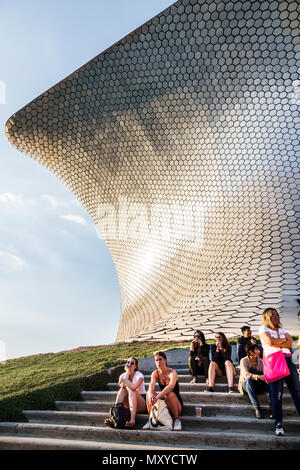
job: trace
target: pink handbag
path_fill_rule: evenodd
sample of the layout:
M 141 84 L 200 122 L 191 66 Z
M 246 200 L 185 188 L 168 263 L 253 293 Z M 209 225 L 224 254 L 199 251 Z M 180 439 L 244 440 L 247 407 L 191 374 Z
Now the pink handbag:
M 282 350 L 269 354 L 269 355 L 263 358 L 264 373 L 264 377 L 267 382 L 273 382 L 281 379 L 291 374 L 288 367 Z

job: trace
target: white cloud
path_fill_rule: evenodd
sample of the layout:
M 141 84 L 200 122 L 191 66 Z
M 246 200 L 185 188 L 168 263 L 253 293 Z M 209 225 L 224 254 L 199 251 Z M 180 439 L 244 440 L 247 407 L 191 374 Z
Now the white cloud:
M 60 207 L 66 207 L 69 205 L 65 202 L 60 201 L 53 196 L 46 194 L 42 194 L 41 197 L 42 198 L 48 201 L 53 208 Z
M 60 218 L 76 223 L 82 225 L 86 225 L 86 220 L 82 217 L 77 215 L 67 214 L 69 215 L 64 215 L 60 216 Z
M 0 251 L 0 270 L 12 272 L 19 271 L 25 268 L 25 262 L 18 256 L 10 252 L 6 251 Z
M 6 193 L 0 193 L 0 204 L 10 205 L 16 208 L 24 208 L 30 206 L 36 205 L 35 201 L 31 200 L 27 200 L 25 199 L 23 194 L 22 193 L 16 194 L 8 192 L 4 192 Z
M 78 207 L 82 207 L 82 204 L 77 200 L 79 199 L 72 199 L 72 204 L 76 205 Z

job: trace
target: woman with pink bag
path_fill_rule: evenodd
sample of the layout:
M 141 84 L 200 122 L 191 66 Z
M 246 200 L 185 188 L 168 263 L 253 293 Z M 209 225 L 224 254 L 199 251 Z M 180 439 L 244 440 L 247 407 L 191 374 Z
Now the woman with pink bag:
M 295 404 L 297 411 L 300 417 L 300 384 L 296 366 L 292 361 L 292 355 L 290 349 L 293 343 L 293 339 L 286 330 L 282 326 L 279 315 L 276 309 L 268 308 L 263 312 L 262 319 L 262 324 L 259 330 L 259 334 L 264 351 L 264 364 L 267 365 L 271 364 L 273 359 L 278 360 L 276 368 L 272 371 L 270 366 L 270 373 L 276 374 L 281 369 L 286 368 L 286 372 L 280 376 L 286 375 L 283 377 L 269 382 L 269 391 L 272 414 L 275 421 L 275 434 L 279 436 L 284 434 L 284 429 L 282 419 L 282 403 L 283 383 L 285 381 Z M 285 362 L 283 365 L 279 354 L 273 354 L 282 351 Z M 264 374 L 266 378 L 266 368 L 264 368 Z

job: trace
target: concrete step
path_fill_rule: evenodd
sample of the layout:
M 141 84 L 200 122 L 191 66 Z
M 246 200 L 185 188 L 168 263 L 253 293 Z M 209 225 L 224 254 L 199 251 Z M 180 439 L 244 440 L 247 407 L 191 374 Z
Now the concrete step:
M 192 403 L 206 402 L 227 403 L 233 403 L 237 404 L 242 403 L 248 398 L 238 393 L 230 393 L 232 394 L 221 392 L 191 392 L 193 391 L 184 392 L 186 391 L 180 392 L 184 404 L 185 402 Z M 114 391 L 82 391 L 81 394 L 83 400 L 90 401 L 101 401 L 114 402 L 118 393 Z M 292 404 L 293 400 L 289 394 L 283 394 L 283 407 L 287 404 Z M 264 394 L 259 396 L 260 403 L 265 404 L 269 404 L 268 394 Z
M 191 375 L 190 370 L 187 363 L 185 364 L 174 364 L 172 365 L 168 364 L 168 367 L 175 369 L 179 376 L 180 375 Z M 151 376 L 151 375 L 155 369 L 154 368 L 150 369 L 144 369 L 140 368 L 140 372 L 142 372 L 144 376 L 147 375 Z M 234 363 L 235 367 L 236 367 L 239 365 L 236 363 Z M 239 374 L 239 369 L 240 368 L 236 369 L 238 374 Z
M 149 450 L 153 451 L 174 450 L 189 450 L 189 447 L 171 446 L 165 446 L 137 443 L 129 443 L 131 444 L 112 442 L 105 442 L 87 441 L 76 439 L 71 440 L 58 438 L 48 438 L 12 436 L 4 436 L 0 435 L 0 446 L 1 450 L 115 450 L 113 451 L 140 450 L 145 451 Z
M 189 372 L 189 374 L 178 374 L 178 378 L 179 384 L 187 383 L 191 383 L 192 377 Z M 224 376 L 220 377 L 217 377 L 215 382 L 221 384 L 227 384 L 227 378 Z M 199 383 L 205 383 L 206 381 L 205 377 L 203 376 L 198 376 L 198 379 Z M 151 380 L 151 375 L 144 375 L 144 379 L 148 384 Z M 239 379 L 239 375 L 238 375 L 234 377 L 234 384 L 238 384 Z
M 248 417 L 231 417 L 230 421 L 227 416 L 208 417 L 204 416 L 199 417 L 193 416 L 181 416 L 182 426 L 183 430 L 187 430 L 197 429 L 202 430 L 206 429 L 210 430 L 214 429 L 216 432 L 225 430 L 238 430 L 241 432 L 247 432 L 251 430 L 267 431 L 272 432 L 275 423 L 269 419 L 265 419 L 257 420 L 252 412 Z M 35 411 L 28 410 L 23 412 L 30 423 L 74 424 L 79 425 L 100 426 L 104 427 L 104 421 L 108 414 L 107 412 L 87 412 L 65 411 Z M 300 418 L 290 419 L 285 420 L 285 427 L 287 432 L 296 433 L 300 434 Z M 148 414 L 139 414 L 136 418 L 136 424 L 139 429 L 148 421 Z
M 183 415 L 194 416 L 196 413 L 195 408 L 202 407 L 202 416 L 251 416 L 253 412 L 249 400 L 245 396 L 242 404 L 233 403 L 223 404 L 222 403 L 216 404 L 208 402 L 188 403 L 184 403 Z M 57 401 L 55 404 L 58 411 L 78 411 L 101 412 L 108 413 L 110 408 L 114 402 L 102 401 Z M 284 405 L 283 412 L 284 417 L 296 417 L 297 413 L 294 404 L 289 405 Z M 267 416 L 269 411 L 269 407 L 266 405 L 261 407 Z
M 204 383 L 191 384 L 189 383 L 181 383 L 180 386 L 180 393 L 185 392 L 204 392 L 204 391 L 207 387 L 208 386 Z M 216 383 L 214 387 L 216 392 L 228 392 L 228 384 L 222 383 Z M 112 391 L 118 391 L 119 387 L 117 383 L 107 383 L 107 388 Z M 149 389 L 150 383 L 145 383 L 146 390 L 148 390 Z M 156 392 L 160 391 L 159 385 L 157 383 L 156 386 Z M 237 386 L 236 389 L 237 391 Z
M 128 450 L 155 451 L 172 450 L 176 449 L 176 451 L 189 450 L 189 447 L 173 446 L 164 445 L 164 446 L 139 443 L 130 443 L 106 442 L 90 441 L 75 439 L 64 439 L 58 438 L 10 436 L 0 435 L 0 446 L 1 450 L 105 450 L 124 451 Z
M 252 434 L 248 432 L 243 433 L 225 430 L 222 432 L 210 431 L 206 429 L 193 431 L 158 431 L 124 430 L 115 430 L 107 428 L 88 426 L 26 423 L 0 423 L 0 435 L 6 435 L 24 437 L 39 437 L 88 440 L 88 441 L 109 442 L 117 442 L 122 445 L 131 443 L 134 446 L 141 443 L 145 444 L 162 446 L 167 445 L 179 445 L 182 447 L 186 447 L 198 449 L 211 446 L 220 448 L 261 449 L 268 450 L 279 449 L 294 450 L 299 449 L 300 443 L 300 436 L 290 432 L 286 436 L 276 437 L 273 432 L 267 433 L 264 431 L 260 432 L 258 429 Z

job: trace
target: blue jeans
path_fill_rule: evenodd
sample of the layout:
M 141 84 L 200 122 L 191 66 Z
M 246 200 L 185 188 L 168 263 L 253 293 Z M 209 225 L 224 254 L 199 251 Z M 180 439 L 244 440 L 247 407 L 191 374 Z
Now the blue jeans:
M 293 400 L 299 416 L 300 416 L 300 386 L 299 377 L 296 366 L 293 363 L 291 357 L 286 357 L 286 362 L 290 371 L 290 375 L 286 377 L 275 382 L 269 383 L 269 392 L 271 408 L 273 416 L 276 420 L 276 424 L 278 423 L 282 424 L 282 403 L 283 385 L 285 381 Z
M 256 381 L 257 380 L 247 379 L 241 384 L 243 389 L 248 395 L 253 407 L 255 408 L 259 408 L 259 402 L 257 396 L 257 394 L 262 394 L 268 391 L 268 385 L 264 382 L 260 380 Z

